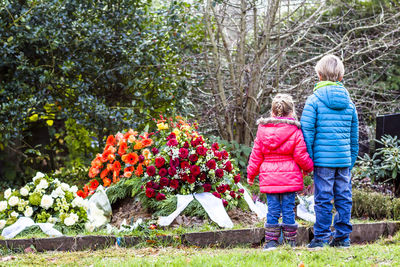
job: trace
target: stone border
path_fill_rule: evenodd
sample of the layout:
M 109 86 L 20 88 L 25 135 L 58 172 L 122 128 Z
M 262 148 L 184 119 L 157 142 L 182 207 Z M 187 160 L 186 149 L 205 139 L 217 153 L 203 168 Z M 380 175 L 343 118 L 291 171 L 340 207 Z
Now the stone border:
M 93 250 L 106 248 L 117 244 L 124 247 L 132 247 L 142 242 L 155 243 L 159 242 L 167 244 L 170 244 L 176 241 L 189 245 L 201 247 L 213 246 L 226 247 L 237 245 L 245 245 L 260 246 L 264 240 L 264 228 L 252 228 L 250 229 L 225 230 L 210 232 L 205 232 L 187 233 L 180 236 L 158 236 L 154 238 L 127 236 L 122 237 L 108 236 L 94 236 L 96 235 L 70 237 L 66 236 L 53 238 L 41 238 L 19 239 L 0 240 L 0 247 L 5 247 L 14 251 L 22 251 L 29 247 L 34 247 L 38 252 L 49 251 L 78 251 L 90 249 Z M 353 224 L 353 231 L 350 237 L 353 243 L 366 243 L 376 241 L 382 237 L 393 236 L 396 232 L 400 231 L 400 222 L 388 222 L 384 223 Z M 305 245 L 310 242 L 313 237 L 312 227 L 299 227 L 298 232 L 297 241 L 298 245 Z

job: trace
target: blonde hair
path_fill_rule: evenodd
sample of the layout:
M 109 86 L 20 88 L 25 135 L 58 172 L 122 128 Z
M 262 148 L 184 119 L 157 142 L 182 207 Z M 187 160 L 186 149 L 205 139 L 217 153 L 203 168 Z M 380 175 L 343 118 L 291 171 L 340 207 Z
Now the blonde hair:
M 339 81 L 343 78 L 344 72 L 344 66 L 342 62 L 337 56 L 330 54 L 321 58 L 317 63 L 315 67 L 316 74 L 320 76 L 322 81 L 330 81 L 334 82 Z
M 294 102 L 291 96 L 287 94 L 277 94 L 273 99 L 272 103 L 271 112 L 272 116 L 281 117 L 285 117 L 291 114 L 292 112 L 292 116 L 297 119 Z

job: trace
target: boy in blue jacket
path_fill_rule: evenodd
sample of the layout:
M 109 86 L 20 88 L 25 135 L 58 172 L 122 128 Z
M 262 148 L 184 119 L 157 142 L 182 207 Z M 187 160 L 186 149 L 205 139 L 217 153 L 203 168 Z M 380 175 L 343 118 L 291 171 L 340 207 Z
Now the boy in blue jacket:
M 358 153 L 358 121 L 356 108 L 351 100 L 348 92 L 341 82 L 344 74 L 344 67 L 342 61 L 334 55 L 325 55 L 317 64 L 315 69 L 320 81 L 316 85 L 313 93 L 307 100 L 301 118 L 302 129 L 308 152 L 314 162 L 315 209 L 316 219 L 314 226 L 314 238 L 308 246 L 310 248 L 322 247 L 327 244 L 338 247 L 350 247 L 350 241 L 349 235 L 352 231 L 352 226 L 350 222 L 352 205 L 351 170 L 356 160 Z M 334 218 L 334 224 L 335 232 L 331 232 L 330 227 L 332 223 L 332 198 L 337 212 Z M 333 239 L 329 242 L 331 235 Z

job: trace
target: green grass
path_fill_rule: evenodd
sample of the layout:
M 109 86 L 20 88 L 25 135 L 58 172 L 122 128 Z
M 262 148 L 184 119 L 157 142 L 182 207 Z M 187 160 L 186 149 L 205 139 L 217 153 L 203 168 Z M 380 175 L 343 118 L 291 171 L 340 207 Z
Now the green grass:
M 347 249 L 326 248 L 316 251 L 310 251 L 303 247 L 292 249 L 286 246 L 274 251 L 265 252 L 260 248 L 229 248 L 231 249 L 184 247 L 185 246 L 171 247 L 122 248 L 110 248 L 98 251 L 66 252 L 53 252 L 26 254 L 13 254 L 13 259 L 0 263 L 6 266 L 21 266 L 25 265 L 44 266 L 54 265 L 61 266 L 297 266 L 302 263 L 306 266 L 385 266 L 400 266 L 400 234 L 389 240 L 381 240 L 374 244 L 362 245 L 355 245 Z

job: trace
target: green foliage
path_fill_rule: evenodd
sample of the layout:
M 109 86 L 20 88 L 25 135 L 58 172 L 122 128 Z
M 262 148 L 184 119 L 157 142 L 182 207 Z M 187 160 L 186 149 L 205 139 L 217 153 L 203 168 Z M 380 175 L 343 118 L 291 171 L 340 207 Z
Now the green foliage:
M 53 160 L 55 151 L 65 149 L 57 141 L 56 134 L 61 134 L 58 129 L 66 127 L 66 149 L 70 154 L 68 161 L 69 165 L 84 163 L 84 158 L 93 152 L 89 138 L 95 138 L 95 146 L 102 146 L 103 139 L 108 133 L 130 128 L 140 129 L 145 127 L 144 121 L 160 113 L 171 114 L 176 107 L 183 107 L 184 96 L 194 81 L 183 63 L 185 56 L 201 48 L 191 40 L 199 40 L 199 16 L 192 14 L 190 5 L 180 1 L 173 1 L 167 4 L 152 8 L 152 2 L 147 0 L 77 1 L 73 0 L 57 1 L 44 1 L 28 0 L 24 1 L 6 1 L 0 11 L 0 52 L 2 59 L 0 66 L 0 150 L 5 149 L 4 154 L 17 153 L 18 157 L 9 165 L 18 173 L 4 172 L 0 176 L 23 176 L 28 165 L 24 161 L 24 151 L 42 143 L 41 154 L 49 154 L 50 160 L 30 167 L 44 171 L 53 170 L 59 167 Z M 44 134 L 38 134 L 37 128 L 44 129 Z
M 141 189 L 142 181 L 140 178 L 135 178 L 131 179 L 123 179 L 121 180 L 117 183 L 111 186 L 107 189 L 106 193 L 111 204 L 115 203 L 117 200 L 126 198 L 127 197 L 135 197 L 138 193 L 142 191 Z
M 68 168 L 63 167 L 59 169 L 53 173 L 52 177 L 57 178 L 62 182 L 66 182 L 65 183 L 77 185 L 78 187 L 82 187 L 83 185 L 87 183 L 88 177 L 89 167 L 87 166 L 81 166 L 77 165 L 79 166 L 72 166 Z
M 395 136 L 385 135 L 379 140 L 374 140 L 378 143 L 382 145 L 382 147 L 377 149 L 371 158 L 367 153 L 363 157 L 359 157 L 359 161 L 357 163 L 358 167 L 355 171 L 355 175 L 362 178 L 366 177 L 370 178 L 372 182 L 377 181 L 385 182 L 392 181 L 399 179 L 398 174 L 400 171 L 400 140 Z
M 381 193 L 365 191 L 357 190 L 353 190 L 353 197 L 352 216 L 358 218 L 367 218 L 379 220 L 383 219 L 400 220 L 400 198 L 395 198 L 381 194 Z

